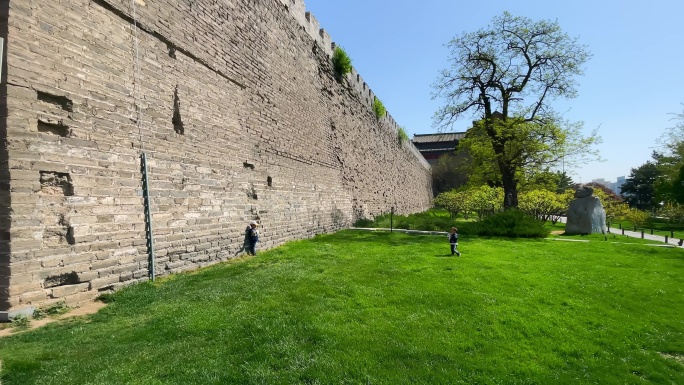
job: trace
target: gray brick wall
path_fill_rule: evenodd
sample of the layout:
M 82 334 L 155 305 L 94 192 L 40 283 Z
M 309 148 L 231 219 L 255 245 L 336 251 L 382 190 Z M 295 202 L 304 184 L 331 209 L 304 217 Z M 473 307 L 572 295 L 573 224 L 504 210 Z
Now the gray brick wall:
M 7 39 L 2 88 L 2 133 L 0 201 L 0 312 L 63 301 L 73 304 L 95 297 L 99 292 L 146 279 L 148 268 L 139 153 L 144 150 L 148 155 L 157 274 L 164 275 L 208 265 L 240 255 L 246 223 L 254 218 L 261 223 L 262 249 L 348 227 L 356 219 L 388 212 L 393 205 L 400 214 L 426 210 L 431 204 L 430 169 L 409 143 L 398 143 L 395 122 L 389 115 L 378 121 L 371 110 L 373 93 L 356 71 L 340 82 L 333 76 L 330 39 L 300 0 L 136 0 L 135 16 L 129 0 L 26 0 L 2 2 L 0 32 Z

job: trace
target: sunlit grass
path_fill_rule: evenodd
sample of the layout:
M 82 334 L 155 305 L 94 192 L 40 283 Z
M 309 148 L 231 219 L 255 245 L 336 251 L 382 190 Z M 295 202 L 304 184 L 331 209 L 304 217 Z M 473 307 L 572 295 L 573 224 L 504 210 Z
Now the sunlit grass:
M 684 365 L 676 360 L 684 355 L 684 252 L 680 249 L 647 246 L 637 239 L 590 237 L 556 237 L 590 242 L 570 242 L 559 240 L 510 240 L 461 237 L 459 247 L 464 256 L 451 258 L 446 237 L 360 231 L 346 231 L 305 241 L 294 242 L 251 258 L 124 289 L 114 295 L 114 302 L 94 316 L 0 338 L 1 378 L 3 384 L 410 384 L 529 384 L 599 384 L 684 383 Z

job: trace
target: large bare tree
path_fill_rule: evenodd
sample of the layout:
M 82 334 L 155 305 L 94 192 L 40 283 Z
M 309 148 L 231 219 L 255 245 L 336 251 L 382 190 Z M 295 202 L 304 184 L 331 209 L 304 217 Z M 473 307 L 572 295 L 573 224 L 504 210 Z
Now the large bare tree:
M 595 132 L 588 139 L 578 135 L 578 126 L 573 124 L 563 129 L 563 123 L 551 106 L 551 102 L 557 97 L 572 98 L 576 96 L 575 76 L 583 74 L 583 65 L 591 56 L 586 46 L 579 44 L 578 39 L 568 36 L 555 21 L 534 21 L 524 17 L 515 17 L 507 12 L 494 18 L 488 27 L 472 33 L 464 33 L 449 42 L 451 67 L 443 71 L 434 86 L 433 98 L 443 98 L 447 103 L 435 113 L 435 126 L 446 129 L 466 113 L 470 113 L 478 119 L 500 175 L 505 194 L 504 207 L 518 207 L 518 180 L 528 166 L 542 162 L 548 165 L 582 153 L 595 141 Z M 542 144 L 541 150 L 533 153 L 544 155 L 535 159 L 530 157 L 529 145 Z

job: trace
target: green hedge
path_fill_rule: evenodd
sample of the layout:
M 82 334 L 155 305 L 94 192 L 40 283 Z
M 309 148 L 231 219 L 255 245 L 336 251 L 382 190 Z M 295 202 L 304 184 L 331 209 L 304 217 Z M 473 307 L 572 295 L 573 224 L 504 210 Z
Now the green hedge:
M 509 209 L 488 216 L 479 221 L 470 223 L 465 223 L 459 227 L 459 233 L 483 236 L 494 236 L 514 238 L 545 238 L 550 234 L 550 230 L 544 226 L 544 223 L 521 211 L 516 209 Z
M 356 221 L 354 227 L 379 228 L 390 228 L 428 231 L 450 231 L 451 227 L 457 227 L 461 235 L 494 236 L 514 238 L 546 238 L 550 233 L 550 229 L 541 222 L 519 210 L 513 209 L 507 210 L 490 215 L 476 222 L 457 222 L 449 217 L 448 211 L 437 209 L 432 209 L 425 212 L 406 216 L 400 215 L 394 215 L 390 225 L 390 214 L 378 215 L 375 220 L 363 219 Z

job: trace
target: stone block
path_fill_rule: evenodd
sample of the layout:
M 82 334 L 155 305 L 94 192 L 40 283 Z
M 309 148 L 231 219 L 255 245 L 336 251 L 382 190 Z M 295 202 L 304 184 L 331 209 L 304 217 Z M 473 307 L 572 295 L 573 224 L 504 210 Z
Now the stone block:
M 52 288 L 51 293 L 51 298 L 59 298 L 67 296 L 72 294 L 89 290 L 91 284 L 87 283 L 82 283 L 70 285 L 60 286 Z
M 109 276 L 108 276 L 91 280 L 90 283 L 89 289 L 92 290 L 97 290 L 102 288 L 119 282 L 119 276 L 117 275 L 111 275 Z

